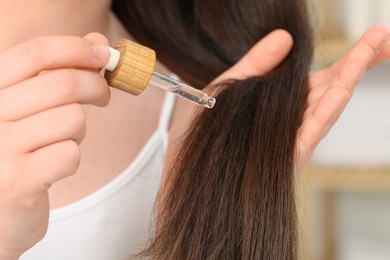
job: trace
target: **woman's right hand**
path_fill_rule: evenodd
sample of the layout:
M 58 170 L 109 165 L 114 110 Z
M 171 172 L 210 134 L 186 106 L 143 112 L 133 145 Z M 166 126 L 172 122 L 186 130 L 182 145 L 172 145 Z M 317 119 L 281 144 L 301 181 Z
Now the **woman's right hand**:
M 0 198 L 0 259 L 17 259 L 22 253 L 42 239 L 47 229 L 49 212 L 48 189 L 53 183 L 75 173 L 80 159 L 78 146 L 83 138 L 85 130 L 85 117 L 80 104 L 106 105 L 109 100 L 109 89 L 105 80 L 97 71 L 108 62 L 109 52 L 106 46 L 107 41 L 102 35 L 94 33 L 82 38 L 70 36 L 43 37 L 30 40 L 0 54 Z

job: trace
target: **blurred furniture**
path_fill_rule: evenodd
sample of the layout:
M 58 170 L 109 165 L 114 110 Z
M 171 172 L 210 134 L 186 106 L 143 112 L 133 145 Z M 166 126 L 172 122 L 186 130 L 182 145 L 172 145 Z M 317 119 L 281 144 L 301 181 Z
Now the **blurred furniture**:
M 300 173 L 297 179 L 298 200 L 297 205 L 298 205 L 302 243 L 302 259 L 312 260 L 316 259 L 321 260 L 337 260 L 338 249 L 336 229 L 335 225 L 337 220 L 335 218 L 335 201 L 338 192 L 343 191 L 390 192 L 390 168 L 372 168 L 334 167 L 329 167 L 310 165 Z M 322 211 L 324 214 L 322 217 L 322 254 L 319 258 L 314 257 L 312 251 L 310 223 L 311 223 L 311 216 L 309 207 L 310 203 L 310 196 L 316 192 L 322 192 Z

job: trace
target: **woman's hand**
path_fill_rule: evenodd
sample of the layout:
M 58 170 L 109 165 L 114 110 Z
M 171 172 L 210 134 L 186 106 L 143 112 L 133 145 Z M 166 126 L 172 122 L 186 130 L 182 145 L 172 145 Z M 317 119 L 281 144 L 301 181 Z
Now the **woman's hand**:
M 386 28 L 382 27 L 376 27 L 366 32 L 351 50 L 351 51 L 338 61 L 329 67 L 321 70 L 310 75 L 308 85 L 307 104 L 303 121 L 298 133 L 297 146 L 297 169 L 301 169 L 309 160 L 314 150 L 320 141 L 324 138 L 341 114 L 350 99 L 355 88 L 359 81 L 364 75 L 367 69 L 371 68 L 390 58 L 390 44 L 389 40 L 390 34 Z
M 356 86 L 365 73 L 367 69 L 371 68 L 390 58 L 390 34 L 385 27 L 378 27 L 370 30 L 365 33 L 348 54 L 331 66 L 310 75 L 308 83 L 308 92 L 305 112 L 302 124 L 298 131 L 297 144 L 297 148 L 296 169 L 299 170 L 308 162 L 314 150 L 320 141 L 324 138 L 336 121 L 349 101 Z M 291 49 L 293 42 L 291 37 L 286 31 L 280 30 L 275 30 L 260 41 L 235 65 L 220 76 L 214 82 L 222 81 L 225 79 L 233 78 L 238 79 L 256 75 L 263 75 L 277 66 L 287 55 Z
M 109 89 L 105 80 L 97 71 L 108 62 L 109 52 L 106 46 L 107 40 L 99 34 L 90 34 L 83 38 L 68 36 L 43 37 L 30 40 L 0 54 L 0 201 L 0 259 L 16 259 L 26 250 L 42 239 L 47 229 L 49 212 L 48 189 L 54 182 L 75 173 L 80 159 L 78 146 L 83 138 L 85 129 L 85 116 L 80 104 L 106 105 L 109 100 Z

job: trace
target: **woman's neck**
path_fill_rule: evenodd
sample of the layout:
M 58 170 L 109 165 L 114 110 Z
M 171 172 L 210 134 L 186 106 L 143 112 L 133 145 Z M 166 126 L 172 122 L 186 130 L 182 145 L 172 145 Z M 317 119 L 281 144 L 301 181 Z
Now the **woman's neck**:
M 5 0 L 0 0 L 0 52 L 30 38 L 47 35 L 57 35 L 62 34 L 77 35 L 81 36 L 93 31 L 100 32 L 104 34 L 108 34 L 110 19 L 109 17 L 110 1 L 106 0 L 36 0 L 32 1 L 28 0 L 17 0 L 13 1 Z

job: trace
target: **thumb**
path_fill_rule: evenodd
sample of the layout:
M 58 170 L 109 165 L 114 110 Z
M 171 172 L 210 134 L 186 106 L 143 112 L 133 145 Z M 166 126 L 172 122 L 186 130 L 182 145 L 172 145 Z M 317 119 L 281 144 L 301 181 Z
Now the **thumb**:
M 89 33 L 83 37 L 83 38 L 92 43 L 95 43 L 103 45 L 109 45 L 109 41 L 108 40 L 105 36 L 100 33 L 94 32 L 90 33 Z M 102 69 L 98 69 L 94 71 L 99 71 Z
M 109 43 L 108 39 L 103 35 L 99 33 L 95 32 L 93 32 L 84 36 L 84 40 L 85 39 L 93 43 L 98 43 L 104 45 L 108 45 Z
M 263 75 L 272 70 L 284 60 L 291 50 L 293 45 L 293 37 L 286 31 L 278 28 L 267 35 L 258 42 L 232 67 L 217 78 L 214 82 L 216 82 L 228 79 L 241 79 L 258 75 Z

